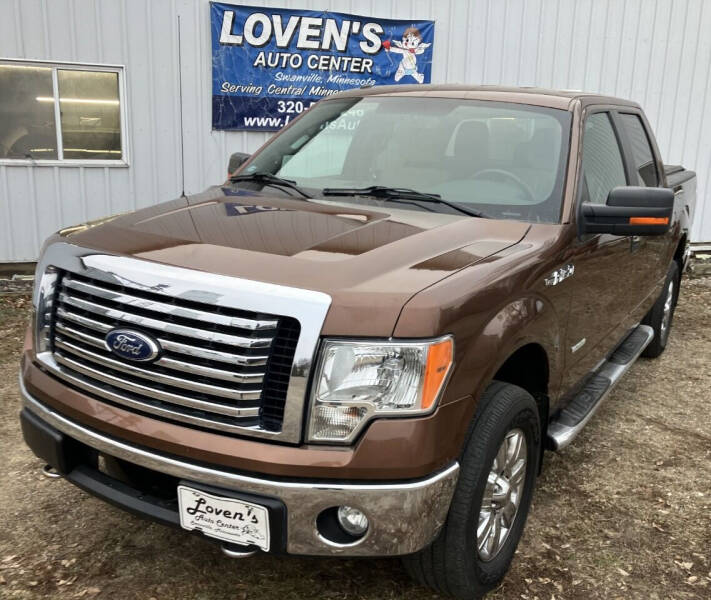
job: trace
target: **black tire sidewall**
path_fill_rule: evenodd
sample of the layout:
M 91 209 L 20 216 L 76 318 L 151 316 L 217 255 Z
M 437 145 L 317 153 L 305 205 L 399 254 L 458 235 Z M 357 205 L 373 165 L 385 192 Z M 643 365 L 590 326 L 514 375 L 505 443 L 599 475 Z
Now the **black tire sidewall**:
M 469 486 L 458 486 L 453 502 L 459 505 L 465 504 L 467 517 L 464 523 L 448 521 L 447 542 L 447 554 L 458 563 L 458 576 L 465 579 L 452 590 L 458 597 L 466 597 L 473 589 L 482 593 L 495 586 L 504 576 L 508 570 L 524 528 L 533 495 L 540 457 L 541 439 L 541 429 L 535 399 L 524 390 L 510 384 L 494 383 L 492 393 L 487 403 L 480 411 L 462 459 L 461 469 L 465 481 L 473 475 L 476 483 L 473 489 Z M 527 466 L 523 495 L 513 526 L 502 548 L 492 560 L 486 562 L 480 559 L 477 547 L 477 529 L 481 502 L 490 469 L 497 452 L 507 433 L 514 429 L 522 429 L 527 443 Z
M 672 281 L 674 286 L 670 319 L 668 325 L 665 336 L 661 340 L 662 348 L 666 348 L 670 335 L 680 288 L 680 279 L 678 266 L 676 262 L 673 261 L 666 279 L 665 278 L 664 290 L 661 297 L 661 306 L 659 326 L 661 334 L 661 324 L 663 317 L 664 309 L 664 305 L 666 298 L 668 286 Z
M 655 336 L 643 353 L 644 357 L 655 358 L 661 354 L 665 349 L 667 345 L 673 323 L 675 310 L 680 290 L 680 274 L 678 266 L 676 262 L 672 261 L 668 271 L 660 294 L 652 308 L 642 323 L 652 326 Z M 666 333 L 662 336 L 661 327 L 664 314 L 664 304 L 666 299 L 668 287 L 672 280 L 675 287 L 671 314 L 668 327 Z

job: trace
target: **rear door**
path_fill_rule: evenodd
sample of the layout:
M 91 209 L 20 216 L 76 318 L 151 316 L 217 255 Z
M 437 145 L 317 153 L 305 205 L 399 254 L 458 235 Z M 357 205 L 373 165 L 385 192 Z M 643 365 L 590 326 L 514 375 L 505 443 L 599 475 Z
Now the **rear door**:
M 658 187 L 662 185 L 662 179 L 660 171 L 661 165 L 657 160 L 658 153 L 654 149 L 648 126 L 640 111 L 623 109 L 614 114 L 622 139 L 626 158 L 632 178 L 631 185 L 646 187 Z M 669 235 L 661 236 L 634 236 L 630 238 L 630 250 L 633 269 L 633 278 L 630 282 L 639 303 L 644 305 L 641 309 L 642 313 L 646 307 L 645 299 L 651 294 L 658 293 L 657 284 L 666 274 L 666 262 L 668 255 Z M 636 311 L 630 316 L 639 320 L 644 316 Z
M 564 285 L 569 285 L 572 298 L 571 308 L 565 343 L 566 363 L 566 378 L 563 389 L 568 389 L 576 384 L 603 359 L 625 333 L 624 322 L 637 303 L 637 297 L 630 287 L 635 277 L 630 252 L 631 238 L 623 236 L 599 234 L 585 236 L 577 241 L 571 263 L 574 267 L 574 274 L 565 281 Z M 615 187 L 628 185 L 631 175 L 624 159 L 623 148 L 615 120 L 609 110 L 588 109 L 585 117 L 582 144 L 582 168 L 576 203 L 577 208 L 582 201 L 605 205 L 610 190 Z

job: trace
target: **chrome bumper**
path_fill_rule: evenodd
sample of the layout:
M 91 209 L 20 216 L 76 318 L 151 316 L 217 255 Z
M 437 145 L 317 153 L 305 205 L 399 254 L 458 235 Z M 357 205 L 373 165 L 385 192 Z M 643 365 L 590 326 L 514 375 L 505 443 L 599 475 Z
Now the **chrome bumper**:
M 455 462 L 446 469 L 423 480 L 404 483 L 363 484 L 327 482 L 309 483 L 276 481 L 228 472 L 193 464 L 136 447 L 89 429 L 63 416 L 42 404 L 29 394 L 20 378 L 20 388 L 24 406 L 38 417 L 68 436 L 101 452 L 171 476 L 237 491 L 264 495 L 279 498 L 287 507 L 287 552 L 293 554 L 319 555 L 370 556 L 402 555 L 418 551 L 434 539 L 446 519 L 459 471 L 459 465 Z M 320 536 L 316 526 L 316 518 L 323 509 L 342 505 L 349 505 L 360 509 L 369 517 L 370 526 L 365 536 L 356 542 L 348 545 L 337 544 Z

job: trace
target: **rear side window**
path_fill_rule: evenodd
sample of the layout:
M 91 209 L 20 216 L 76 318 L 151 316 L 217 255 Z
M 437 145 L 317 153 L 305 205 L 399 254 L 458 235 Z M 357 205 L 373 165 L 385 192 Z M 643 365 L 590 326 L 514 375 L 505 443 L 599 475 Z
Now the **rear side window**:
M 657 187 L 659 184 L 657 172 L 653 153 L 642 122 L 638 115 L 632 114 L 620 114 L 620 119 L 625 133 L 630 142 L 634 167 L 637 174 L 638 182 L 639 186 Z
M 597 204 L 605 204 L 609 193 L 614 187 L 627 185 L 622 156 L 608 113 L 594 113 L 588 117 L 585 123 L 583 141 L 583 167 L 584 181 L 587 192 L 587 201 Z

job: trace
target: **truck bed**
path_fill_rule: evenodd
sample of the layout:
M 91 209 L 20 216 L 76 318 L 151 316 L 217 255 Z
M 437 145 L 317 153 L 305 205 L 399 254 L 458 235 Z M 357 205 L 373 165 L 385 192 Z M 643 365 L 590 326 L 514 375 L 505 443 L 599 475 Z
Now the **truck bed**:
M 685 224 L 690 228 L 694 218 L 696 202 L 696 196 L 697 180 L 695 172 L 687 169 L 680 165 L 666 165 L 665 163 L 664 167 L 667 183 L 667 187 L 674 191 L 678 199 L 682 201 L 686 215 Z M 690 236 L 690 232 L 687 231 L 687 240 Z

